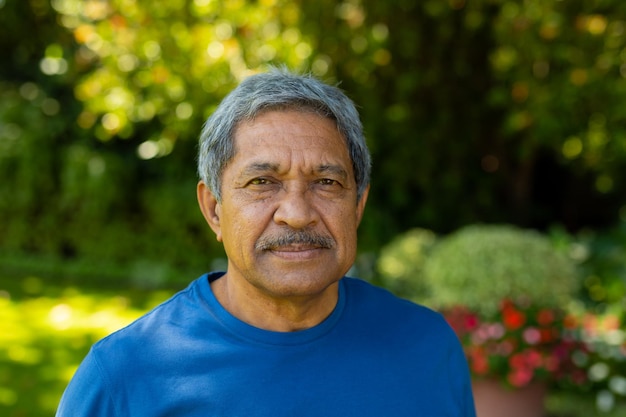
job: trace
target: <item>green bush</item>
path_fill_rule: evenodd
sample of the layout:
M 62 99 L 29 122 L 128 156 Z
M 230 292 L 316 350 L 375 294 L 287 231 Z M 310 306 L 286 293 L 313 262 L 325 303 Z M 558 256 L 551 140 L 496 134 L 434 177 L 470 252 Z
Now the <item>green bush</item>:
M 429 302 L 439 307 L 451 307 L 457 305 L 462 305 L 477 312 L 492 313 L 498 309 L 503 299 L 526 300 L 536 305 L 547 307 L 565 307 L 576 293 L 578 286 L 578 277 L 575 265 L 565 254 L 557 251 L 548 238 L 538 232 L 520 229 L 510 225 L 472 225 L 463 228 L 442 239 L 433 250 L 424 267 L 424 276 L 428 290 L 427 298 Z
M 414 229 L 398 237 L 383 249 L 377 265 L 379 274 L 377 283 L 407 298 L 438 308 L 462 305 L 475 311 L 494 312 L 504 298 L 518 299 L 525 298 L 547 307 L 565 307 L 576 293 L 579 279 L 574 262 L 561 250 L 557 250 L 549 238 L 537 232 L 508 225 L 470 225 L 444 237 L 438 237 L 430 230 Z
M 424 264 L 437 240 L 437 235 L 432 231 L 426 229 L 416 228 L 398 236 L 382 249 L 377 262 L 377 276 L 374 280 L 375 283 L 384 287 L 402 297 L 413 299 L 417 301 L 427 293 L 426 281 L 423 275 Z

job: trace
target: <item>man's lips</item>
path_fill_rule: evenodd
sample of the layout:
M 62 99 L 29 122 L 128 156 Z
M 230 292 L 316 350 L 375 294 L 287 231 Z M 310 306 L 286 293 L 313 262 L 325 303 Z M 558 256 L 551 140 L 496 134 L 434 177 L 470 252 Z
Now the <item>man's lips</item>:
M 325 249 L 319 246 L 309 245 L 283 245 L 267 249 L 267 251 L 276 256 L 283 259 L 290 260 L 307 260 L 315 258 L 320 255 L 320 252 Z

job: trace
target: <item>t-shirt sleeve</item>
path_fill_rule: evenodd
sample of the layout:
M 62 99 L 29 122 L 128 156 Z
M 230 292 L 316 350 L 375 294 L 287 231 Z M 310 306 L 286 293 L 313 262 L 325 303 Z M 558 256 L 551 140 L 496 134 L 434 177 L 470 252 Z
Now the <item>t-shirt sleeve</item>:
M 118 410 L 115 409 L 115 404 L 112 400 L 105 374 L 104 374 L 95 354 L 93 348 L 83 361 L 65 390 L 56 413 L 56 417 L 101 417 L 119 416 Z

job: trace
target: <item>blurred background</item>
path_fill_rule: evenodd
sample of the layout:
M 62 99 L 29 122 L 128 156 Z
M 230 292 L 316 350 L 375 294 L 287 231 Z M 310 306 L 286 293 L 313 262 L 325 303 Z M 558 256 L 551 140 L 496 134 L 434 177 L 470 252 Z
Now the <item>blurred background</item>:
M 224 267 L 224 255 L 198 210 L 195 197 L 195 150 L 202 123 L 220 101 L 243 78 L 270 65 L 286 65 L 338 84 L 359 106 L 374 163 L 369 201 L 360 231 L 360 250 L 354 274 L 392 289 L 393 268 L 380 267 L 381 253 L 399 251 L 397 241 L 418 228 L 440 239 L 468 225 L 507 224 L 541 233 L 575 264 L 579 287 L 573 307 L 595 319 L 593 331 L 606 345 L 594 361 L 585 361 L 591 384 L 564 389 L 549 398 L 550 414 L 556 416 L 626 415 L 626 395 L 624 319 L 626 304 L 626 5 L 622 0 L 315 0 L 0 0 L 0 353 L 0 414 L 9 417 L 51 415 L 71 375 L 91 344 L 141 314 L 206 271 Z

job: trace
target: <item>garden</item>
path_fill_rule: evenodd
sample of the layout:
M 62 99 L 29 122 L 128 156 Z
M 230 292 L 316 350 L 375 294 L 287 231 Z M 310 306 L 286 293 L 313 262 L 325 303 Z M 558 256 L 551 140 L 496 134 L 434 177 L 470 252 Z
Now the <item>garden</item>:
M 427 229 L 411 229 L 383 247 L 377 262 L 366 271 L 367 262 L 361 257 L 361 267 L 352 272 L 369 276 L 372 281 L 400 295 L 442 311 L 459 336 L 466 351 L 474 381 L 497 381 L 507 393 L 541 384 L 543 388 L 539 414 L 529 411 L 521 416 L 580 417 L 620 417 L 626 410 L 626 343 L 623 275 L 626 256 L 626 229 L 620 235 L 573 237 L 560 232 L 547 235 L 507 225 L 471 225 L 442 237 Z M 171 278 L 169 284 L 156 287 L 148 280 L 124 287 L 103 283 L 85 285 L 81 280 L 90 273 L 83 264 L 41 262 L 35 274 L 23 274 L 24 266 L 12 259 L 3 259 L 0 302 L 0 411 L 7 416 L 40 416 L 53 414 L 64 388 L 93 343 L 127 324 L 183 287 L 185 277 Z M 119 271 L 119 278 L 110 272 L 108 279 L 121 282 L 133 272 Z
M 459 336 L 467 356 L 473 378 L 478 414 L 484 416 L 502 416 L 539 417 L 547 415 L 566 416 L 621 415 L 626 409 L 626 317 L 623 303 L 624 289 L 618 277 L 623 273 L 624 245 L 620 239 L 607 247 L 605 238 L 576 239 L 561 232 L 548 235 L 507 225 L 470 225 L 443 237 L 424 229 L 414 229 L 400 236 L 383 249 L 378 264 L 378 283 L 403 296 L 441 311 Z M 596 303 L 599 278 L 605 278 L 605 288 L 615 287 L 607 303 Z M 500 407 L 494 406 L 494 388 L 509 402 Z M 512 396 L 514 392 L 523 393 L 519 400 Z
M 203 272 L 224 268 L 224 252 L 205 224 L 195 201 L 195 144 L 203 122 L 228 91 L 249 74 L 282 64 L 338 84 L 358 105 L 373 158 L 372 187 L 359 235 L 359 255 L 351 273 L 443 313 L 462 341 L 478 392 L 495 380 L 506 396 L 515 392 L 538 392 L 541 417 L 620 417 L 626 415 L 626 77 L 626 4 L 621 0 L 392 0 L 295 1 L 291 0 L 0 0 L 2 65 L 0 75 L 0 416 L 52 416 L 63 389 L 91 345 L 169 297 Z

